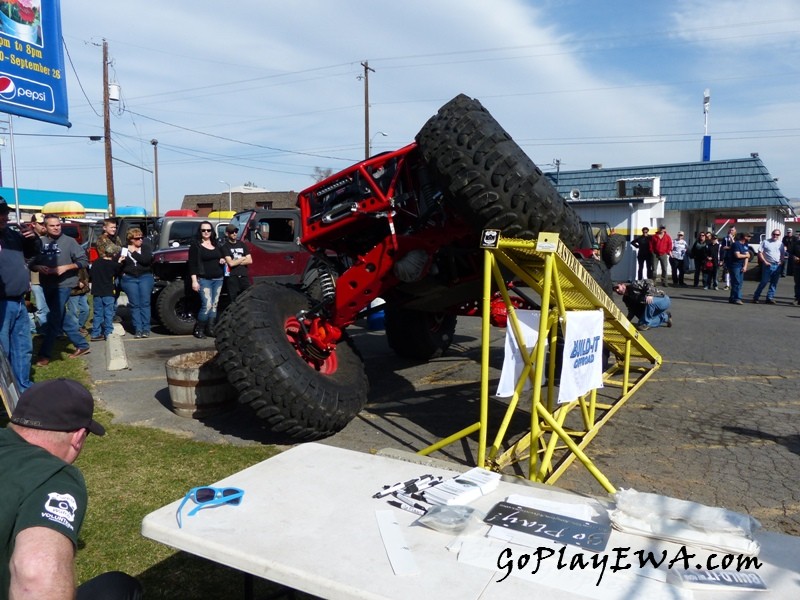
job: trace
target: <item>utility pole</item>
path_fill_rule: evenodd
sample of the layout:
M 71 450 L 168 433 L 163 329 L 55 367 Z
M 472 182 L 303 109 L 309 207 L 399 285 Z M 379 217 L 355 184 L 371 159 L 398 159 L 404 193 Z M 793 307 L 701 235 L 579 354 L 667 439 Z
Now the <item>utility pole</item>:
M 376 71 L 368 66 L 368 61 L 365 61 L 360 64 L 364 69 L 364 73 L 363 77 L 364 81 L 364 99 L 365 121 L 365 159 L 368 159 L 370 154 L 370 133 L 369 110 L 369 93 L 368 74 L 370 71 L 374 72 Z
M 154 153 L 154 189 L 155 193 L 154 206 L 154 216 L 158 217 L 159 213 L 159 192 L 158 169 L 158 156 L 157 149 L 158 139 L 151 139 L 151 143 L 153 147 Z
M 108 45 L 105 39 L 103 41 L 103 112 L 104 126 L 105 158 L 106 176 L 108 203 L 108 216 L 112 217 L 115 216 L 115 202 L 112 157 L 110 119 L 110 105 L 108 71 Z

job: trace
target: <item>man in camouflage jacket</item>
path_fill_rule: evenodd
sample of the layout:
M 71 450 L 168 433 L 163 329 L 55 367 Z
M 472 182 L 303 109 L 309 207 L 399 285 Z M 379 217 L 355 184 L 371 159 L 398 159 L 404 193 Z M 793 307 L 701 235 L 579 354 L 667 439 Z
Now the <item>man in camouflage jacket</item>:
M 665 292 L 656 287 L 653 281 L 649 279 L 644 279 L 614 284 L 614 291 L 622 296 L 623 301 L 628 310 L 627 319 L 637 316 L 638 320 L 637 329 L 642 331 L 661 326 L 672 327 L 672 316 L 669 310 L 671 301 Z

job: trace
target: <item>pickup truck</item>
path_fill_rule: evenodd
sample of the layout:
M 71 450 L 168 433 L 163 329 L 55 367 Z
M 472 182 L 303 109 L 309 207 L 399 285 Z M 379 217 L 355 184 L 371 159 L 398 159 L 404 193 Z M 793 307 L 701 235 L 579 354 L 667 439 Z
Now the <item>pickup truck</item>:
M 189 245 L 194 238 L 200 222 L 205 221 L 203 217 L 179 218 L 163 220 L 158 236 L 158 249 L 154 251 L 152 267 L 156 282 L 153 293 L 152 305 L 159 322 L 171 333 L 179 335 L 191 334 L 200 304 L 199 295 L 192 290 L 188 270 Z M 311 255 L 297 243 L 297 236 L 300 229 L 300 212 L 295 209 L 252 209 L 235 214 L 230 222 L 238 228 L 237 239 L 243 241 L 254 261 L 248 268 L 251 281 L 269 280 L 279 283 L 299 283 Z M 185 227 L 178 223 L 192 221 L 194 229 L 190 235 L 176 235 L 176 230 Z M 227 295 L 224 288 L 220 309 L 227 304 Z

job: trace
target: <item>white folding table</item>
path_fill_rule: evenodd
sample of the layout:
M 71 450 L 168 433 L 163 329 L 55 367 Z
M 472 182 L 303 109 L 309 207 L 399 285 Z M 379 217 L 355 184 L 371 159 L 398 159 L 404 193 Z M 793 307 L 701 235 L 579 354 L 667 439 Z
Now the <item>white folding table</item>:
M 316 443 L 302 444 L 213 484 L 217 487 L 237 487 L 246 491 L 240 506 L 210 506 L 188 516 L 195 503 L 189 501 L 183 509 L 183 527 L 179 529 L 175 515 L 180 499 L 145 516 L 141 534 L 158 542 L 288 587 L 328 599 L 421 600 L 503 599 L 538 592 L 548 593 L 548 598 L 571 600 L 586 597 L 586 580 L 595 581 L 597 573 L 562 568 L 557 582 L 539 580 L 537 575 L 501 579 L 505 571 L 459 562 L 458 554 L 445 548 L 455 537 L 413 523 L 418 516 L 392 507 L 371 496 L 385 484 L 402 481 L 428 473 L 451 477 L 452 471 L 398 459 L 346 450 Z M 758 559 L 764 564 L 758 572 L 770 589 L 756 593 L 765 600 L 800 596 L 800 538 L 761 531 L 758 536 L 762 548 Z M 613 574 L 606 570 L 602 581 L 613 586 L 597 592 L 600 597 L 637 597 L 692 598 L 691 593 L 642 577 L 630 577 L 636 568 Z M 418 571 L 414 574 L 396 575 L 390 564 L 376 517 L 376 511 L 391 509 Z M 496 491 L 470 504 L 485 511 L 513 493 L 577 503 L 584 498 L 552 487 L 504 480 Z M 676 552 L 679 546 L 613 531 L 606 552 L 618 547 Z M 748 592 L 702 592 L 694 592 L 694 598 L 745 598 Z M 511 544 L 515 558 L 534 549 Z M 613 587 L 616 579 L 623 585 Z

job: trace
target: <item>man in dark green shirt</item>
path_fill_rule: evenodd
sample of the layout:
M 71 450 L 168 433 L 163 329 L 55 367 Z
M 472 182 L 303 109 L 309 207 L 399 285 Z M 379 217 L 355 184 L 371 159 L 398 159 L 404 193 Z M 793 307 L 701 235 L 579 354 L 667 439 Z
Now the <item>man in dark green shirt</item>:
M 81 452 L 88 434 L 104 435 L 104 428 L 92 419 L 94 398 L 79 382 L 66 379 L 57 379 L 34 384 L 21 395 L 8 427 L 0 431 L 0 462 L 3 466 L 3 484 L 0 488 L 0 585 L 0 598 L 76 598 L 74 557 L 81 526 L 86 512 L 87 492 L 82 474 L 73 464 Z M 114 572 L 101 575 L 77 589 L 77 598 L 108 598 L 141 599 L 141 587 L 135 579 L 122 573 Z

